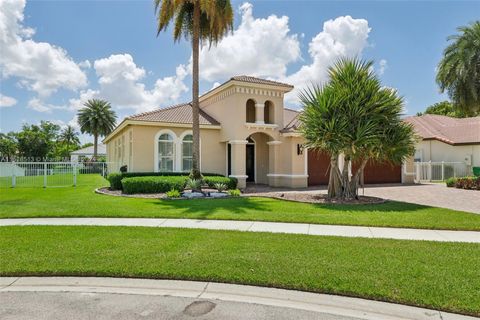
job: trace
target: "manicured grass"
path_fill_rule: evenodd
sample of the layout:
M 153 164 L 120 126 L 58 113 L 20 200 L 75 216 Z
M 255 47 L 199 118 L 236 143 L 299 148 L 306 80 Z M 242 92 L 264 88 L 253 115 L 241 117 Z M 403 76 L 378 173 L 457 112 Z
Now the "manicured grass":
M 17 226 L 0 228 L 0 276 L 29 276 L 33 275 L 52 276 L 100 276 L 181 279 L 249 284 L 355 296 L 420 306 L 480 316 L 480 245 L 429 242 L 311 236 L 244 232 L 124 227 Z
M 150 217 L 243 220 L 353 225 L 439 229 L 480 230 L 480 215 L 439 208 L 396 202 L 389 202 L 377 205 L 317 205 L 263 198 L 238 198 L 207 200 L 167 200 L 124 198 L 95 194 L 94 188 L 108 183 L 98 175 L 80 175 L 77 187 L 51 188 L 0 188 L 0 218 L 43 217 Z

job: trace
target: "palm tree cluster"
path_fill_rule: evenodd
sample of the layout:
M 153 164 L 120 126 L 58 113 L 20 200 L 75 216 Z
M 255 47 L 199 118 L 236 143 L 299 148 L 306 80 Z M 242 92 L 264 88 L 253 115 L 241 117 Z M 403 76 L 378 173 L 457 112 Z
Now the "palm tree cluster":
M 330 80 L 325 85 L 313 87 L 302 92 L 300 96 L 304 111 L 301 115 L 302 126 L 301 130 L 307 142 L 307 147 L 320 150 L 330 155 L 330 173 L 328 191 L 328 198 L 354 199 L 358 197 L 358 187 L 360 178 L 364 168 L 368 161 L 384 162 L 388 161 L 393 164 L 399 164 L 414 153 L 415 138 L 412 126 L 401 120 L 400 116 L 404 105 L 402 97 L 398 96 L 397 92 L 390 88 L 383 87 L 373 70 L 373 61 L 366 62 L 356 59 L 339 59 L 329 70 Z M 341 171 L 338 161 L 341 154 L 344 158 L 344 165 Z M 353 171 L 350 177 L 349 168 Z
M 448 40 L 453 42 L 444 50 L 444 56 L 438 66 L 437 81 L 442 92 L 447 92 L 450 97 L 463 112 L 472 115 L 480 111 L 480 21 L 476 21 L 469 26 L 458 27 L 459 34 L 454 35 L 449 37 Z
M 117 117 L 115 113 L 112 109 L 110 103 L 104 100 L 95 99 L 91 99 L 84 104 L 84 108 L 80 109 L 78 113 L 78 122 L 82 133 L 87 133 L 93 135 L 94 139 L 94 153 L 93 158 L 97 159 L 98 139 L 99 136 L 107 136 L 115 127 Z
M 173 30 L 174 41 L 179 41 L 183 37 L 192 41 L 192 103 L 193 123 L 192 127 L 193 135 L 192 170 L 191 177 L 195 179 L 201 178 L 201 174 L 199 168 L 199 144 L 200 138 L 199 115 L 199 50 L 201 42 L 208 41 L 209 45 L 214 44 L 221 40 L 226 33 L 233 29 L 233 11 L 229 0 L 154 0 L 156 14 L 158 23 L 157 36 L 162 31 L 166 30 L 168 26 L 172 21 L 174 25 Z

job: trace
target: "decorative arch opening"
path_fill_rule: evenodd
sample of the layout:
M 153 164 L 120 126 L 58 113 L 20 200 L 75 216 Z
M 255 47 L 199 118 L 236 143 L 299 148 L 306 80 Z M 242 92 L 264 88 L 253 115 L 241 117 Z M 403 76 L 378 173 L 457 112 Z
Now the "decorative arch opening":
M 275 123 L 275 119 L 274 108 L 273 102 L 267 100 L 264 105 L 264 123 L 269 124 L 273 124 Z
M 255 123 L 255 102 L 253 99 L 249 99 L 246 103 L 246 122 L 249 123 Z

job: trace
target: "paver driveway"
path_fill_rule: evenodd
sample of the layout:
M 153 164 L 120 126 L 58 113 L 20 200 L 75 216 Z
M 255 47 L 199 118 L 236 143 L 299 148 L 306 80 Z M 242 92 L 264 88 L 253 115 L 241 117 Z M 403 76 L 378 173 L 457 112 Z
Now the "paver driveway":
M 418 184 L 414 185 L 377 185 L 365 187 L 365 195 L 370 196 L 374 196 L 393 200 L 413 203 L 470 212 L 480 214 L 480 192 L 473 190 L 467 190 L 452 188 L 448 188 L 443 184 Z M 362 188 L 358 191 L 362 194 Z

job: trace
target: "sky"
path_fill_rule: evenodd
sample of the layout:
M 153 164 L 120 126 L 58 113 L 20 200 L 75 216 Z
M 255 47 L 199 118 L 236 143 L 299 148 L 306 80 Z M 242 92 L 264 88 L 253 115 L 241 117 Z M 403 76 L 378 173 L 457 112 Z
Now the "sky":
M 171 28 L 157 36 L 153 1 L 104 1 L 0 0 L 0 132 L 17 131 L 24 123 L 35 124 L 47 119 L 64 127 L 69 124 L 77 128 L 76 113 L 86 100 L 95 98 L 108 99 L 121 121 L 125 116 L 191 100 L 191 50 L 189 41 L 173 42 Z M 441 94 L 435 81 L 435 69 L 447 44 L 447 37 L 456 33 L 456 28 L 480 19 L 480 1 L 298 1 L 294 0 L 272 1 L 234 1 L 234 30 L 215 46 L 203 46 L 200 57 L 200 91 L 205 92 L 236 75 L 250 75 L 294 84 L 295 89 L 285 97 L 285 106 L 299 109 L 298 93 L 311 84 L 327 81 L 326 69 L 338 58 L 344 56 L 373 60 L 375 71 L 385 86 L 396 88 L 405 100 L 405 114 L 414 114 L 434 103 L 447 99 L 446 94 Z M 82 136 L 83 143 L 89 141 L 90 137 Z

